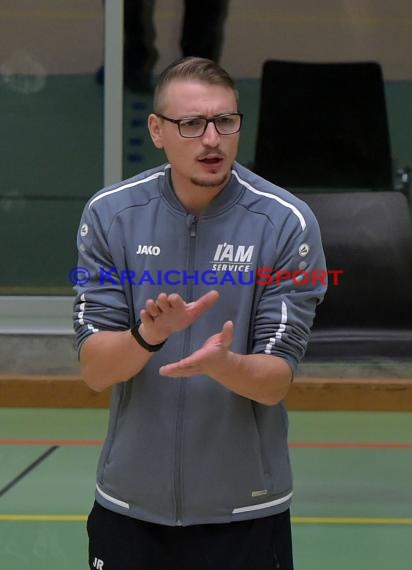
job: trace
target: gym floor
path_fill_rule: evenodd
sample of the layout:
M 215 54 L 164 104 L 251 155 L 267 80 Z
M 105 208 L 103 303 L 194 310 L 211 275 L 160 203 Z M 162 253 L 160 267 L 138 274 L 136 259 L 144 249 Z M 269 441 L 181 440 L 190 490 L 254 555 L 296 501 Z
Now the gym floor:
M 292 508 L 295 561 L 296 570 L 404 570 L 412 567 L 412 453 L 412 413 L 366 412 L 294 412 L 290 413 L 290 446 L 295 478 L 295 494 Z M 93 500 L 95 471 L 101 443 L 107 424 L 107 410 L 76 409 L 0 408 L 0 567 L 9 570 L 87 569 L 86 517 Z

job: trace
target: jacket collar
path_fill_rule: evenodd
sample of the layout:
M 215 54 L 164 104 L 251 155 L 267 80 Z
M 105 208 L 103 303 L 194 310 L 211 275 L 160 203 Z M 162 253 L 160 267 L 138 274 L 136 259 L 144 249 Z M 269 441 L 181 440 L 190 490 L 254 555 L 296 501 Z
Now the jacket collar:
M 212 217 L 220 214 L 226 210 L 231 208 L 240 198 L 243 193 L 244 189 L 237 181 L 233 173 L 226 185 L 218 195 L 211 202 L 201 217 L 204 218 Z M 188 213 L 183 206 L 177 197 L 174 191 L 171 180 L 171 169 L 169 163 L 165 168 L 165 175 L 160 182 L 161 187 L 160 188 L 162 196 L 169 204 L 172 208 L 184 214 Z M 236 169 L 236 162 L 232 167 L 232 171 Z

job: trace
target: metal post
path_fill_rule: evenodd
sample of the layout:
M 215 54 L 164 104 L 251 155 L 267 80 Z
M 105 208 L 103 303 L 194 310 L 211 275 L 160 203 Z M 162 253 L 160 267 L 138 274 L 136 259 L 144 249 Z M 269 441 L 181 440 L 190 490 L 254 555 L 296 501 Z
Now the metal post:
M 104 78 L 104 186 L 110 185 L 121 180 L 123 176 L 123 60 L 123 26 L 124 0 L 105 0 L 105 7 Z

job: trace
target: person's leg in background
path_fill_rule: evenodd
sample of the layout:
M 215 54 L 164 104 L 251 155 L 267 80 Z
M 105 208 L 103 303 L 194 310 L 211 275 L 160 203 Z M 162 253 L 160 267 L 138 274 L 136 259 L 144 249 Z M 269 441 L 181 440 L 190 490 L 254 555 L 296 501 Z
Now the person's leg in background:
M 155 0 L 124 0 L 124 84 L 131 90 L 135 92 L 148 93 L 152 91 L 152 74 L 158 55 L 155 45 L 155 40 L 156 34 L 154 24 L 154 16 Z M 96 71 L 96 81 L 100 84 L 104 84 L 104 64 Z
M 152 92 L 152 83 L 153 71 L 158 57 L 158 53 L 155 45 L 156 33 L 154 19 L 155 0 L 124 0 L 124 82 L 126 87 L 135 92 Z M 230 0 L 208 0 L 207 9 L 199 13 L 199 0 L 185 0 L 180 47 L 183 56 L 197 56 L 219 61 L 222 51 L 224 36 L 224 29 Z
M 229 0 L 208 0 L 202 7 L 198 0 L 185 0 L 184 13 L 181 40 L 180 44 L 183 56 L 195 56 L 208 58 L 218 62 L 221 55 L 223 44 L 225 23 L 228 11 Z
M 152 89 L 152 77 L 153 71 L 158 55 L 155 45 L 156 33 L 154 23 L 154 16 L 155 0 L 124 0 L 124 82 L 126 87 L 133 91 L 142 92 L 150 92 Z

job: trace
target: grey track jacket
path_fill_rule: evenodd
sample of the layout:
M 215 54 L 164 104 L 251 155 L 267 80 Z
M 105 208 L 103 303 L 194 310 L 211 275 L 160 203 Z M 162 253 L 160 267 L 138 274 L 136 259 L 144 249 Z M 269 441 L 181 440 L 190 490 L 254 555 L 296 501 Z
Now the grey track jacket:
M 97 474 L 96 501 L 110 510 L 140 519 L 166 525 L 185 525 L 226 522 L 266 516 L 287 510 L 293 493 L 287 442 L 287 415 L 283 402 L 269 407 L 237 395 L 206 376 L 177 379 L 159 376 L 159 367 L 188 355 L 200 347 L 209 336 L 219 331 L 226 320 L 233 320 L 235 328 L 233 352 L 270 354 L 286 359 L 294 372 L 305 350 L 317 303 L 323 298 L 326 288 L 321 279 L 313 279 L 312 271 L 326 271 L 318 225 L 309 207 L 298 198 L 234 163 L 230 182 L 200 218 L 188 214 L 177 199 L 171 185 L 169 165 L 164 165 L 98 192 L 85 207 L 78 234 L 79 265 L 90 271 L 90 282 L 77 288 L 74 312 L 74 325 L 79 349 L 88 336 L 101 330 L 122 331 L 133 326 L 147 298 L 155 298 L 161 292 L 177 292 L 188 302 L 213 289 L 221 293 L 217 303 L 186 330 L 172 335 L 163 347 L 134 378 L 114 386 L 107 437 L 101 453 Z

